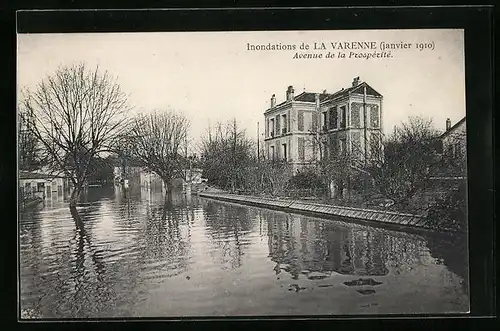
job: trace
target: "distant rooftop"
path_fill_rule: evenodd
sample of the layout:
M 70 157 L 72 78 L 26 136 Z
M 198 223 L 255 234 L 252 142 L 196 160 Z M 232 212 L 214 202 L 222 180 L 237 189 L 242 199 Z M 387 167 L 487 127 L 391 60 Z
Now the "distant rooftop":
M 22 179 L 46 179 L 59 178 L 63 178 L 63 176 L 57 176 L 43 173 L 26 171 L 19 171 L 19 178 Z
M 441 135 L 441 138 L 443 138 L 445 137 L 452 132 L 463 123 L 466 121 L 466 117 L 463 118 L 452 126 Z

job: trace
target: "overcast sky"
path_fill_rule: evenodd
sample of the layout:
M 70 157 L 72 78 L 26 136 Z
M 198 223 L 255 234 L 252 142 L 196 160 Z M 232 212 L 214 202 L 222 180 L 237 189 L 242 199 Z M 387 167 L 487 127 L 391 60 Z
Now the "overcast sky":
M 296 96 L 304 90 L 311 92 L 333 92 L 351 85 L 352 79 L 357 76 L 383 95 L 384 129 L 388 134 L 395 125 L 413 115 L 432 117 L 438 129 L 444 130 L 446 117 L 455 123 L 465 116 L 465 84 L 463 30 L 357 30 L 353 31 L 254 32 L 108 33 L 78 34 L 18 34 L 18 86 L 33 86 L 47 75 L 54 73 L 58 66 L 84 62 L 92 66 L 98 65 L 116 76 L 124 91 L 129 94 L 135 112 L 156 109 L 168 109 L 181 110 L 191 121 L 191 132 L 195 140 L 211 124 L 234 117 L 254 137 L 257 133 L 257 121 L 263 133 L 263 111 L 268 108 L 271 95 L 276 94 L 278 103 L 284 100 L 286 87 L 293 84 Z M 414 44 L 410 50 L 394 50 L 391 59 L 293 59 L 294 51 L 247 51 L 247 44 L 295 44 L 321 42 L 328 43 L 337 41 L 369 41 L 395 43 L 403 41 Z M 415 49 L 416 42 L 434 42 L 434 49 L 420 51 Z

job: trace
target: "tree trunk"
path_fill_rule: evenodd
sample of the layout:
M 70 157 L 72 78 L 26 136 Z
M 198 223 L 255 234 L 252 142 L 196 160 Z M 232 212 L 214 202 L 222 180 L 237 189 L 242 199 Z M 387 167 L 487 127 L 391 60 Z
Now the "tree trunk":
M 81 183 L 77 183 L 73 188 L 73 189 L 70 196 L 70 208 L 72 207 L 76 207 L 77 204 L 80 197 L 80 195 L 83 189 L 83 184 Z
M 165 197 L 167 197 L 171 195 L 172 189 L 172 183 L 170 179 L 162 179 L 165 189 Z

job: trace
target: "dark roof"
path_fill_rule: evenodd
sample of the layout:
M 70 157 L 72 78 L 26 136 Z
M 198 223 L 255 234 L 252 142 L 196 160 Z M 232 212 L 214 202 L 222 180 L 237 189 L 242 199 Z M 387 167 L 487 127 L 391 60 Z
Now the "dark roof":
M 308 92 L 304 92 L 294 97 L 295 102 L 296 101 L 311 102 L 315 102 L 315 94 L 317 93 Z M 320 95 L 319 93 L 320 102 L 324 101 L 326 99 L 331 95 L 326 93 L 321 93 Z
M 332 94 L 331 94 L 327 100 L 332 100 L 350 94 L 354 93 L 359 94 L 363 94 L 364 92 L 362 88 L 362 87 L 366 86 L 366 91 L 367 95 L 373 95 L 371 96 L 381 97 L 381 94 L 379 93 L 370 86 L 365 82 L 363 82 L 357 85 L 344 89 L 342 89 Z
M 326 93 L 319 93 L 320 103 L 326 101 L 335 99 L 346 95 L 350 93 L 357 93 L 362 94 L 364 93 L 362 89 L 363 85 L 367 87 L 367 95 L 370 95 L 378 97 L 382 95 L 375 90 L 364 81 L 356 86 L 342 89 L 332 94 Z M 311 92 L 302 92 L 293 98 L 294 101 L 309 102 L 315 102 L 315 93 Z M 288 102 L 286 100 L 275 106 L 278 107 Z
M 20 171 L 19 174 L 19 178 L 22 179 L 45 179 L 60 178 L 64 178 L 61 176 L 57 176 L 46 174 L 33 172 L 25 171 Z
M 454 130 L 466 120 L 466 117 L 463 118 L 455 124 L 449 129 L 444 132 L 440 137 L 440 138 L 444 138 L 445 137 L 451 132 Z

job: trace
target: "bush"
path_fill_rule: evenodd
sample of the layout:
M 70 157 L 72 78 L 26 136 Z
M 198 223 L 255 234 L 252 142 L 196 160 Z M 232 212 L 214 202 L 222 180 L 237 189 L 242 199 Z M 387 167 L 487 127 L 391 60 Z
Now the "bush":
M 467 230 L 467 223 L 466 210 L 467 206 L 466 201 L 466 185 L 464 181 L 458 187 L 458 188 L 452 191 L 446 197 L 437 199 L 433 205 L 429 207 L 427 218 L 428 225 L 436 229 L 445 230 L 450 230 L 464 232 Z
M 290 186 L 295 189 L 317 189 L 324 190 L 325 188 L 323 183 L 320 177 L 315 172 L 311 171 L 304 171 L 300 172 L 292 177 L 289 182 Z

